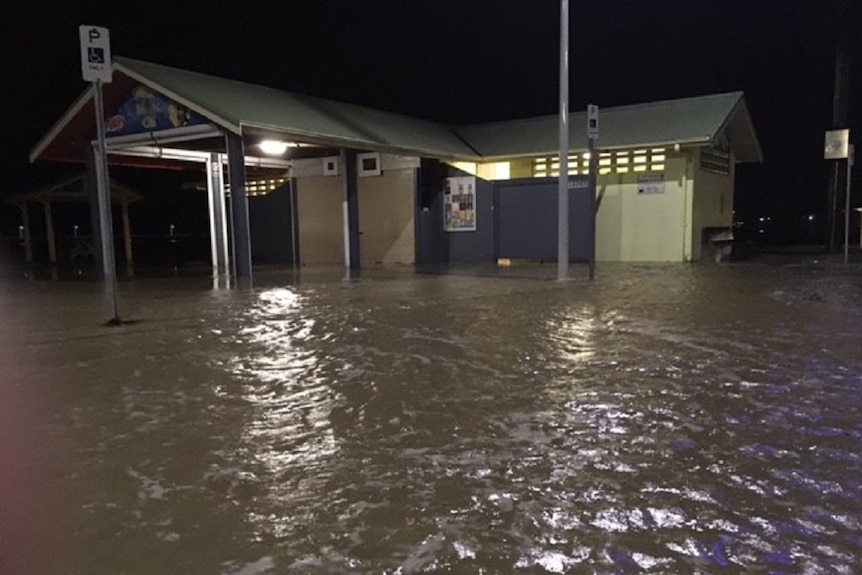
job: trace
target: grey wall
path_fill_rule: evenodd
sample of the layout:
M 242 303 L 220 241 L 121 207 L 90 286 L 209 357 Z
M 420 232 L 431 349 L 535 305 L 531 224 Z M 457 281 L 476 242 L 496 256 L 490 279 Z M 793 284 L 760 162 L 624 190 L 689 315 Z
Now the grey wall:
M 248 197 L 251 240 L 252 259 L 255 264 L 288 263 L 295 263 L 293 256 L 294 237 L 293 214 L 290 189 L 289 185 L 283 185 L 267 195 Z
M 450 263 L 463 264 L 495 263 L 494 198 L 494 187 L 492 183 L 477 177 L 476 182 L 476 230 L 469 232 L 453 232 L 445 233 L 448 243 Z M 467 176 L 471 175 L 452 168 L 447 177 Z M 443 209 L 443 193 L 438 198 L 441 214 Z
M 482 264 L 495 262 L 494 199 L 494 184 L 476 177 L 476 231 L 445 232 L 443 228 L 443 193 L 444 179 L 448 177 L 470 176 L 470 174 L 444 164 L 431 160 L 423 160 L 420 170 L 420 181 L 418 213 L 420 245 L 418 263 L 423 264 L 445 263 L 452 264 Z
M 495 263 L 498 258 L 536 259 L 557 261 L 557 227 L 558 185 L 556 179 L 526 179 L 491 182 L 477 178 L 477 230 L 473 232 L 445 232 L 443 224 L 443 186 L 445 178 L 470 175 L 434 160 L 423 160 L 420 172 L 417 208 L 418 238 L 417 264 L 478 264 Z M 569 190 L 570 230 L 570 261 L 588 261 L 590 254 L 590 200 L 588 187 L 574 187 Z M 569 181 L 585 185 L 587 177 L 573 176 Z
M 422 159 L 419 171 L 416 210 L 418 247 L 416 260 L 418 265 L 439 264 L 449 262 L 448 246 L 444 237 L 442 209 L 437 201 L 442 195 L 443 180 L 446 176 L 446 166 L 434 160 Z
M 558 183 L 556 179 L 532 179 L 512 180 L 496 183 L 496 204 L 497 257 L 502 258 L 557 260 L 558 242 Z M 582 187 L 569 188 L 569 255 L 571 261 L 588 261 L 590 252 L 590 200 L 586 177 L 572 176 L 570 182 Z

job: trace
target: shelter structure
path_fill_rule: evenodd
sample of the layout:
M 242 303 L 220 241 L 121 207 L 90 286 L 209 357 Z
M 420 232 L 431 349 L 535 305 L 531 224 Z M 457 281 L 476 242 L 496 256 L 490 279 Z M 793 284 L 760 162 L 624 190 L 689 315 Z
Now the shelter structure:
M 86 174 L 79 174 L 36 191 L 11 196 L 5 201 L 21 209 L 25 258 L 28 263 L 33 262 L 33 251 L 29 205 L 33 203 L 41 205 L 44 215 L 48 256 L 50 264 L 58 264 L 58 254 L 53 212 L 53 205 L 57 203 L 72 202 L 91 202 L 92 196 L 88 188 Z M 131 226 L 129 214 L 129 205 L 142 199 L 141 194 L 112 178 L 110 182 L 110 195 L 112 204 L 120 207 L 124 248 L 127 270 L 133 270 L 133 251 Z M 92 252 L 92 245 L 87 251 Z
M 547 246 L 555 246 L 556 189 L 552 179 L 559 175 L 556 115 L 477 125 L 453 126 L 341 102 L 331 101 L 131 59 L 116 58 L 113 82 L 104 86 L 109 163 L 157 168 L 196 167 L 207 174 L 213 269 L 227 272 L 230 263 L 236 276 L 251 275 L 251 261 L 285 261 L 300 265 L 341 264 L 352 270 L 369 264 L 488 263 L 511 257 L 554 259 Z M 601 261 L 692 261 L 700 258 L 705 231 L 732 225 L 735 170 L 738 163 L 762 161 L 761 149 L 742 93 L 736 92 L 602 109 L 598 165 L 597 259 Z M 69 108 L 31 152 L 31 160 L 86 162 L 92 155 L 94 132 L 92 87 Z M 570 187 L 576 195 L 588 162 L 585 113 L 571 115 Z M 574 242 L 585 241 L 580 231 L 592 215 L 576 197 L 572 221 Z M 574 245 L 573 260 L 581 259 L 582 246 Z

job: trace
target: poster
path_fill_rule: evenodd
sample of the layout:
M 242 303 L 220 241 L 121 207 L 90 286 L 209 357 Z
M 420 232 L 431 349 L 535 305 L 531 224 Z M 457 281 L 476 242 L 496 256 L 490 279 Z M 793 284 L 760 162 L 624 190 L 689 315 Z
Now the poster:
M 476 178 L 472 176 L 465 177 L 454 177 L 446 178 L 444 182 L 444 231 L 449 232 L 476 231 L 477 227 L 476 216 Z
M 130 98 L 123 104 L 115 115 L 109 116 L 106 120 L 106 135 L 115 136 L 142 133 L 207 123 L 204 118 L 181 105 L 158 94 L 146 87 L 140 85 L 132 90 Z

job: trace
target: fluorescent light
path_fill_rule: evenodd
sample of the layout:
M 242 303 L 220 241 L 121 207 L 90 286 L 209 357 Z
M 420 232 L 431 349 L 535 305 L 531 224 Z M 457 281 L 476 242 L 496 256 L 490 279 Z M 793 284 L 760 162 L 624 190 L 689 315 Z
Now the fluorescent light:
M 259 147 L 264 154 L 276 156 L 284 154 L 290 145 L 288 142 L 273 140 L 264 140 L 260 142 Z

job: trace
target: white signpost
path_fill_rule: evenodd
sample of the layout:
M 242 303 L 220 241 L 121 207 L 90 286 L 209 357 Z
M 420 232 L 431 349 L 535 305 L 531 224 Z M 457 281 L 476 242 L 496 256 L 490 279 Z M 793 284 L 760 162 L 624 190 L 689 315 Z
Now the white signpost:
M 119 316 L 116 271 L 114 251 L 110 190 L 110 183 L 105 145 L 105 128 L 102 84 L 111 82 L 112 76 L 109 32 L 106 28 L 81 25 L 79 29 L 82 76 L 84 80 L 93 83 L 94 93 L 97 136 L 94 152 L 101 244 L 102 260 L 107 292 L 112 306 L 113 317 L 108 323 L 112 325 L 120 325 L 121 321 Z
M 88 82 L 99 82 L 110 83 L 112 79 L 110 41 L 109 30 L 101 27 L 81 25 L 79 29 L 82 73 L 83 79 Z
M 847 159 L 847 174 L 845 204 L 844 263 L 847 264 L 849 260 L 849 231 L 851 183 L 852 168 L 854 163 L 854 147 L 850 142 L 850 135 L 848 129 L 826 131 L 824 151 L 824 158 L 834 160 Z

